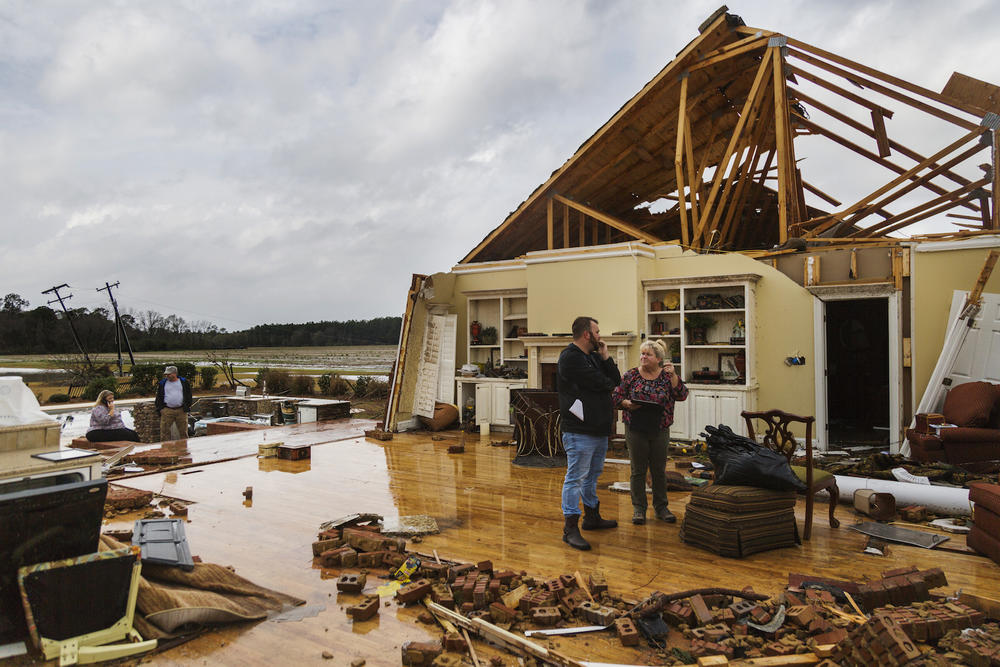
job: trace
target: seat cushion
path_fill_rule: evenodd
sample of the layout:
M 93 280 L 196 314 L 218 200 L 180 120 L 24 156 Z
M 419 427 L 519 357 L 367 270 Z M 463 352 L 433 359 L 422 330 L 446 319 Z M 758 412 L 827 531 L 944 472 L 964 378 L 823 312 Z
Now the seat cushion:
M 691 505 L 733 514 L 767 511 L 793 508 L 796 501 L 796 495 L 794 491 L 777 491 L 753 487 L 713 484 L 692 492 L 690 500 Z
M 969 497 L 970 501 L 976 504 L 977 510 L 981 506 L 996 514 L 1000 515 L 1000 485 L 983 482 L 973 482 L 969 484 L 970 493 Z
M 1000 448 L 1000 429 L 964 427 L 959 427 L 955 428 L 945 428 L 941 429 L 940 438 L 947 448 L 947 443 L 996 443 Z
M 969 382 L 953 387 L 947 394 L 942 412 L 948 423 L 966 427 L 985 427 L 991 424 L 991 417 L 997 401 L 997 387 L 989 382 Z
M 833 473 L 813 467 L 813 485 L 819 485 L 827 481 L 834 477 Z M 797 478 L 804 482 L 806 481 L 806 466 L 793 466 L 790 467 Z

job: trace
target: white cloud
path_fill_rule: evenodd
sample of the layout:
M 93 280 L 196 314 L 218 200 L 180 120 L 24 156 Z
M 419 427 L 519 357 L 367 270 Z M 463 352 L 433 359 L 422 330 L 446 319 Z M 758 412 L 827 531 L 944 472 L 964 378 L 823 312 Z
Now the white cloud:
M 3 203 L 0 284 L 39 305 L 43 289 L 67 281 L 83 294 L 108 279 L 122 281 L 121 304 L 213 320 L 230 328 L 246 323 L 367 317 L 401 312 L 410 273 L 445 270 L 461 258 L 688 43 L 718 2 L 589 2 L 545 0 L 330 3 L 325 0 L 149 3 L 130 0 L 102 3 L 22 1 L 0 5 L 0 199 Z M 735 9 L 753 26 L 776 29 L 938 90 L 954 68 L 987 81 L 1000 81 L 994 32 L 1000 10 L 986 0 L 942 6 L 930 1 L 821 3 L 777 0 Z M 805 177 L 827 192 L 858 194 L 872 183 L 865 168 L 839 169 L 840 153 L 812 149 L 801 139 Z M 915 130 L 914 149 L 934 150 L 943 140 L 900 111 L 889 130 Z

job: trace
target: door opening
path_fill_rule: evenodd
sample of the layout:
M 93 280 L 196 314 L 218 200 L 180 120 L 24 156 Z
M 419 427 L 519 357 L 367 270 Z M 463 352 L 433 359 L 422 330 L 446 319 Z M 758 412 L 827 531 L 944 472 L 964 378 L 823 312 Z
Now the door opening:
M 888 300 L 881 298 L 826 301 L 826 342 L 828 446 L 834 450 L 850 446 L 884 447 L 890 445 L 890 387 L 888 311 Z

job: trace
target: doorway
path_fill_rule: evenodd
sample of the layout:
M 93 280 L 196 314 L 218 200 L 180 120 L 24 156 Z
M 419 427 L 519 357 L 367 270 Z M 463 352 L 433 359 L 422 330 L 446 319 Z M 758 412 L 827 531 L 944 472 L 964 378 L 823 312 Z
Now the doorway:
M 835 450 L 862 446 L 875 447 L 889 447 L 892 430 L 891 397 L 894 393 L 891 388 L 889 318 L 889 300 L 883 297 L 825 301 L 826 410 L 828 447 Z

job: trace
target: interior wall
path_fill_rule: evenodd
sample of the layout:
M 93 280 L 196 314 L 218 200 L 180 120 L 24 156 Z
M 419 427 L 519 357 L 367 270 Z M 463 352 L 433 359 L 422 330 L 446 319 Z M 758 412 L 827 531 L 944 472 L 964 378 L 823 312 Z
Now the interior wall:
M 911 284 L 913 303 L 911 342 L 913 389 L 911 410 L 915 408 L 923 395 L 942 349 L 947 326 L 947 319 L 954 290 L 972 290 L 990 250 L 1000 247 L 1000 243 L 994 241 L 994 247 L 978 247 L 927 252 L 921 249 L 935 247 L 934 243 L 922 244 L 915 247 L 911 257 Z M 984 291 L 992 293 L 1000 293 L 1000 267 L 997 267 L 987 282 Z

